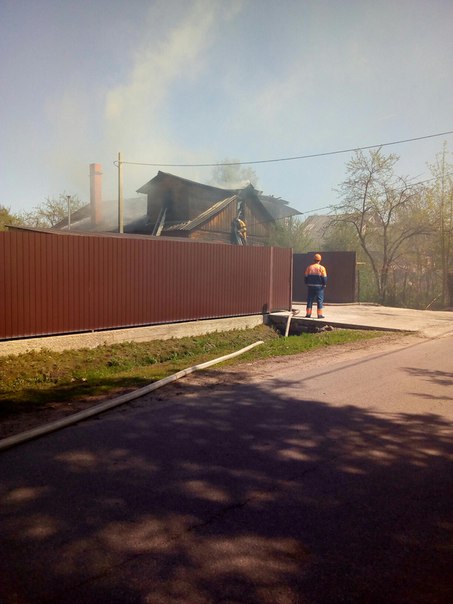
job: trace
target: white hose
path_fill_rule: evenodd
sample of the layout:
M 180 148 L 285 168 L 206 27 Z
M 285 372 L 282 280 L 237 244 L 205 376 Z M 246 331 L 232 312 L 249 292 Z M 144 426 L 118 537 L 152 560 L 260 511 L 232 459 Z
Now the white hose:
M 240 350 L 206 362 L 187 368 L 167 377 L 129 393 L 127 393 L 116 398 L 99 404 L 77 413 L 33 429 L 0 440 L 0 451 L 13 447 L 17 445 L 74 424 L 88 418 L 99 414 L 142 396 L 198 370 L 204 369 L 213 365 L 230 359 L 240 355 L 263 343 L 263 341 L 258 341 Z
M 289 333 L 290 325 L 293 314 L 291 311 L 288 316 L 286 325 L 285 334 L 285 338 L 288 337 Z

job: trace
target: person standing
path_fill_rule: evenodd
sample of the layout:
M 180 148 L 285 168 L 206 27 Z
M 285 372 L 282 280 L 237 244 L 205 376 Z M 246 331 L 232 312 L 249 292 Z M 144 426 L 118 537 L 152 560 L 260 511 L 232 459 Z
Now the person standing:
M 304 274 L 304 280 L 307 287 L 307 293 L 306 318 L 311 318 L 313 303 L 316 302 L 317 308 L 317 318 L 320 319 L 325 318 L 323 314 L 324 292 L 327 282 L 327 272 L 325 267 L 320 264 L 322 259 L 321 255 L 318 252 L 314 257 L 314 263 L 307 267 Z
M 245 221 L 238 215 L 233 221 L 232 226 L 232 238 L 233 242 L 239 245 L 247 245 L 247 230 Z

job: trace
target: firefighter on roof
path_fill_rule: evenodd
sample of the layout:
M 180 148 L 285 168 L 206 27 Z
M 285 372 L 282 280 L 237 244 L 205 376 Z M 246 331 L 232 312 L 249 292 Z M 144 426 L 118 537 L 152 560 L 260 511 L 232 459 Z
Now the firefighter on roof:
M 240 245 L 247 245 L 247 231 L 246 224 L 244 220 L 238 216 L 234 219 L 233 224 L 233 229 L 235 241 L 237 243 Z

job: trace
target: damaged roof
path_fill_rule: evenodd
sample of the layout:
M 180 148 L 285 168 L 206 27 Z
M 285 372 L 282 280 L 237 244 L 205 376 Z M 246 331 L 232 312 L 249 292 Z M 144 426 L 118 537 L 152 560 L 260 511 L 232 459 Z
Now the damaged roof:
M 293 216 L 297 215 L 301 215 L 301 212 L 289 206 L 289 202 L 285 200 L 271 196 L 264 195 L 258 192 L 258 196 L 261 202 L 266 209 L 271 215 L 275 221 L 284 219 Z
M 190 186 L 207 189 L 210 189 L 214 191 L 225 191 L 225 193 L 235 193 L 236 189 L 229 188 L 225 189 L 215 186 L 206 184 L 191 180 L 169 173 L 163 172 L 159 170 L 157 175 L 150 180 L 137 190 L 137 193 L 147 194 L 153 192 L 153 186 L 154 184 L 166 179 L 171 179 L 185 184 Z
M 210 219 L 221 211 L 234 201 L 236 201 L 238 197 L 237 195 L 234 195 L 216 203 L 205 211 L 200 214 L 192 220 L 179 223 L 164 229 L 167 231 L 176 230 L 186 231 L 190 231 L 194 229 Z
M 236 194 L 247 189 L 252 189 L 266 210 L 274 220 L 280 220 L 302 214 L 299 211 L 291 207 L 288 201 L 268 195 L 264 195 L 250 184 L 240 188 L 223 188 L 194 181 L 169 173 L 158 171 L 157 175 L 136 191 L 139 193 L 149 194 L 153 192 L 153 186 L 157 183 L 169 179 L 194 187 L 210 190 L 216 193 L 218 198 L 218 192 L 225 192 L 225 198 L 228 194 Z

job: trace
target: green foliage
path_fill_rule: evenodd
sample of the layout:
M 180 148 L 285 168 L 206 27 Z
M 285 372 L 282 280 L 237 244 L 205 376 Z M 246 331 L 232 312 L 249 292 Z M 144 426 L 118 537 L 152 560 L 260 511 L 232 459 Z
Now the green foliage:
M 453 165 L 445 143 L 433 164 L 428 164 L 434 179 L 416 184 L 395 174 L 398 156 L 392 154 L 385 156 L 379 149 L 368 153 L 357 152 L 347 164 L 347 175 L 339 190 L 341 202 L 334 206 L 335 217 L 327 231 L 321 248 L 328 251 L 345 250 L 356 251 L 360 275 L 360 300 L 378 302 L 397 306 L 417 308 L 444 308 L 453 304 L 448 295 L 448 274 L 453 270 Z
M 65 193 L 61 193 L 57 198 L 46 198 L 44 202 L 35 207 L 32 211 L 24 212 L 21 216 L 21 220 L 28 226 L 35 228 L 50 228 L 56 225 L 68 216 L 68 208 L 72 213 L 79 209 L 84 205 L 80 200 L 77 195 L 69 195 Z
M 248 353 L 228 363 L 238 363 L 284 355 L 299 354 L 315 348 L 350 342 L 377 336 L 383 333 L 341 330 L 283 338 L 270 328 L 263 325 L 253 329 L 209 334 L 205 336 L 141 343 L 125 343 L 88 349 L 60 352 L 45 350 L 0 358 L 0 373 L 2 377 L 0 388 L 0 419 L 32 409 L 52 407 L 54 403 L 87 400 L 93 397 L 116 395 L 127 390 L 139 387 L 172 374 L 181 369 L 228 354 L 260 340 L 265 342 Z
M 453 300 L 449 300 L 448 289 L 448 273 L 453 267 L 453 164 L 447 160 L 452 154 L 448 152 L 446 142 L 444 142 L 442 151 L 436 155 L 435 163 L 428 165 L 435 179 L 429 190 L 429 207 L 431 222 L 435 236 L 433 240 L 441 286 L 441 291 L 440 295 L 443 305 L 453 305 Z
M 308 234 L 304 221 L 297 218 L 290 218 L 285 221 L 281 221 L 274 226 L 269 241 L 269 245 L 288 248 L 292 248 L 295 253 L 300 252 L 306 252 L 312 244 L 311 238 Z
M 299 335 L 278 338 L 267 342 L 265 346 L 255 348 L 241 356 L 241 362 L 260 360 L 281 356 L 289 356 L 301 354 L 320 348 L 357 342 L 382 336 L 384 332 L 337 329 L 338 330 L 315 333 L 303 333 Z
M 21 224 L 21 220 L 20 217 L 11 212 L 10 209 L 0 205 L 0 231 L 8 230 L 7 229 L 8 226 L 16 226 Z
M 360 248 L 358 237 L 353 225 L 344 222 L 336 221 L 328 228 L 322 246 L 317 246 L 327 251 L 358 251 Z
M 399 158 L 393 154 L 385 155 L 379 150 L 370 150 L 367 154 L 358 150 L 347 164 L 347 177 L 340 187 L 339 192 L 343 201 L 333 208 L 336 214 L 336 225 L 348 225 L 354 233 L 364 258 L 371 270 L 374 279 L 378 302 L 390 304 L 396 292 L 391 286 L 391 282 L 398 268 L 398 262 L 405 250 L 416 238 L 429 234 L 430 229 L 421 213 L 414 212 L 413 208 L 420 204 L 423 194 L 423 188 L 410 183 L 408 179 L 396 175 L 395 166 Z

